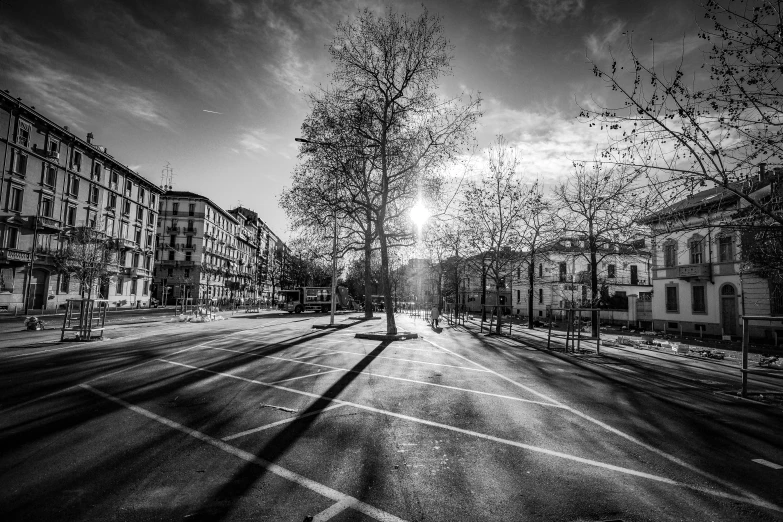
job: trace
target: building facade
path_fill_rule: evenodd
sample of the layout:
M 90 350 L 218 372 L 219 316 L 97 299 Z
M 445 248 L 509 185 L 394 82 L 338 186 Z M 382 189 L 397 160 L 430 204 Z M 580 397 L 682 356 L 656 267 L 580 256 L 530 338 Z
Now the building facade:
M 158 231 L 158 260 L 154 277 L 156 289 L 155 297 L 165 304 L 176 304 L 178 299 L 188 298 L 197 299 L 215 299 L 222 302 L 227 302 L 237 298 L 237 269 L 239 256 L 237 250 L 237 233 L 238 223 L 235 217 L 204 196 L 186 191 L 166 191 L 160 198 Z
M 0 92 L 0 143 L 3 165 L 0 181 L 0 312 L 10 312 L 19 308 L 52 309 L 64 306 L 66 299 L 88 293 L 79 282 L 56 270 L 52 257 L 68 239 L 70 230 L 80 226 L 99 228 L 116 248 L 111 278 L 98 282 L 90 295 L 110 300 L 113 306 L 135 307 L 148 306 L 155 249 L 154 232 L 157 222 L 157 203 L 161 191 L 153 184 L 110 155 L 105 147 L 95 144 L 91 132 L 85 140 L 5 92 Z

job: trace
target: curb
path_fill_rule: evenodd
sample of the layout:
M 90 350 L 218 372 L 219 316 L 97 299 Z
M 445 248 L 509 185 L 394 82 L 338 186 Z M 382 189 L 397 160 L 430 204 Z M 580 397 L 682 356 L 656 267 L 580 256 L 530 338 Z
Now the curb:
M 394 335 L 390 335 L 383 332 L 369 332 L 367 333 L 359 333 L 355 334 L 355 338 L 362 339 L 389 341 L 399 341 L 412 339 L 416 339 L 420 336 L 414 332 L 400 332 Z
M 353 325 L 345 324 L 313 324 L 311 329 L 319 329 L 323 330 L 330 329 L 341 329 L 346 328 Z

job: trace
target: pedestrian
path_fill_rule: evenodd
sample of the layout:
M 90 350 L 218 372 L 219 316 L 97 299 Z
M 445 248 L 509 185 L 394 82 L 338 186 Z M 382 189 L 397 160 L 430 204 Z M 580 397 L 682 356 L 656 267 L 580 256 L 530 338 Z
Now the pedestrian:
M 431 321 L 432 325 L 437 328 L 438 326 L 438 321 L 440 313 L 437 305 L 433 305 L 432 309 L 431 310 Z

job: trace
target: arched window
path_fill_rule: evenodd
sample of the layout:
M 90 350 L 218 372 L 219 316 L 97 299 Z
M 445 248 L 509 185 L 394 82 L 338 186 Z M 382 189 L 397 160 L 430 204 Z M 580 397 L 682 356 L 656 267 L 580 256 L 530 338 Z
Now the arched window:
M 736 295 L 735 289 L 732 285 L 728 284 L 725 284 L 721 289 L 721 295 L 724 296 L 732 296 Z
M 543 289 L 539 289 L 539 304 L 543 304 L 544 300 Z

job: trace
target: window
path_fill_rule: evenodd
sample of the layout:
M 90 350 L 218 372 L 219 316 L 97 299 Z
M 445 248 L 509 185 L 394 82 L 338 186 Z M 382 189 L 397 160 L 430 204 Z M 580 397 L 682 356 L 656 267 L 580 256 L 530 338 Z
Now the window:
M 560 262 L 559 265 L 559 282 L 564 282 L 566 281 L 567 271 L 567 264 L 564 262 Z
M 666 286 L 665 293 L 665 304 L 667 312 L 679 312 L 678 301 L 678 287 L 675 285 Z
M 694 236 L 689 242 L 690 264 L 700 264 L 704 262 L 703 239 L 699 236 Z
M 539 277 L 543 277 L 543 265 L 541 264 L 539 264 Z
M 193 236 L 187 236 L 186 239 L 186 246 L 188 247 L 192 247 L 193 245 Z
M 132 279 L 131 284 L 131 293 L 132 295 L 136 295 L 137 294 L 138 284 L 138 279 Z
M 190 270 L 191 269 L 188 268 L 184 269 L 184 276 L 185 278 L 189 278 L 190 276 Z
M 171 223 L 172 228 L 177 228 L 178 224 L 178 220 L 173 218 Z
M 53 202 L 51 198 L 46 197 L 42 197 L 40 204 L 40 215 L 44 217 L 52 217 L 53 207 Z
M 134 232 L 134 240 L 137 244 L 141 245 L 141 230 L 139 227 L 135 227 Z
M 152 262 L 152 256 L 146 256 L 145 259 L 145 263 L 144 268 L 148 270 L 150 269 Z
M 97 222 L 97 214 L 96 212 L 92 210 L 88 210 L 87 213 L 86 225 L 89 227 L 95 227 Z
M 173 268 L 168 268 L 167 271 L 167 277 L 173 277 Z
M 144 280 L 143 285 L 143 295 L 148 295 L 149 293 L 149 282 L 148 280 Z
M 153 211 L 149 211 L 148 213 L 147 224 L 151 226 L 154 225 L 155 221 L 155 215 Z
M 126 199 L 127 200 L 123 200 L 123 208 L 122 213 L 127 216 L 130 214 L 131 205 L 130 201 Z
M 153 207 L 155 206 L 156 202 L 156 198 L 155 194 L 151 194 L 150 197 L 150 206 Z
M 27 154 L 21 152 L 17 150 L 12 150 L 11 167 L 11 172 L 22 176 L 26 175 L 27 163 Z
M 56 140 L 50 137 L 47 144 L 47 153 L 50 158 L 59 158 L 59 142 Z
M 91 185 L 90 190 L 89 203 L 95 205 L 99 204 L 98 203 L 99 197 L 99 190 L 97 186 L 93 185 Z
M 174 234 L 173 233 L 170 237 L 170 241 L 169 245 L 172 247 L 174 247 L 176 243 L 176 237 L 178 237 Z
M 96 162 L 93 166 L 92 179 L 95 181 L 100 182 L 102 173 L 102 168 L 103 168 L 101 164 Z
M 143 221 L 144 209 L 139 205 L 137 205 L 136 220 L 139 221 Z
M 679 323 L 675 322 L 667 322 L 667 329 L 670 329 L 674 330 L 679 329 Z
M 172 214 L 174 215 L 178 215 L 179 205 L 179 203 L 178 202 L 174 202 L 173 205 L 173 209 Z
M 169 250 L 168 253 L 168 259 L 171 261 L 173 261 L 175 257 L 175 251 L 173 250 Z
M 50 164 L 44 164 L 43 180 L 43 184 L 50 187 L 54 187 L 56 183 L 56 174 L 57 170 L 56 167 Z
M 131 195 L 133 183 L 129 180 L 126 180 L 125 185 L 125 195 L 128 197 L 132 196 Z
M 61 273 L 59 277 L 59 293 L 69 293 L 70 289 L 70 278 L 69 274 L 65 273 Z
M 539 304 L 543 304 L 544 300 L 544 298 L 543 289 L 539 289 Z
M 128 235 L 128 224 L 124 222 L 122 222 L 120 228 L 120 237 L 124 239 L 130 239 Z
M 105 233 L 110 236 L 114 236 L 114 232 L 115 220 L 112 218 L 107 216 L 105 222 Z
M 6 231 L 6 248 L 13 249 L 18 248 L 19 230 L 18 228 L 8 227 Z
M 185 253 L 185 260 L 187 261 L 191 261 L 192 259 L 192 255 L 190 251 L 189 251 Z
M 732 236 L 721 236 L 718 241 L 719 245 L 719 262 L 728 262 L 734 260 L 733 244 L 733 240 Z
M 705 287 L 703 286 L 692 286 L 692 311 L 695 313 L 707 313 L 706 307 Z
M 124 290 L 123 288 L 124 282 L 123 277 L 119 276 L 117 277 L 115 293 L 117 295 L 122 295 Z
M 145 190 L 141 187 L 139 187 L 138 192 L 137 201 L 142 204 L 144 203 L 145 195 Z
M 189 220 L 188 223 L 187 231 L 191 232 L 194 230 L 193 225 L 194 225 L 194 221 L 193 220 Z
M 153 244 L 153 233 L 148 231 L 146 235 L 146 246 L 151 247 Z
M 675 242 L 669 242 L 664 245 L 664 267 L 673 267 L 677 266 L 677 246 Z
M 19 120 L 18 123 L 17 133 L 17 137 L 16 142 L 21 145 L 29 148 L 30 144 L 30 137 L 32 129 L 31 124 L 21 120 Z
M 195 205 L 194 203 L 190 203 L 188 206 L 188 215 L 190 216 L 194 216 L 195 214 Z
M 116 190 L 116 186 L 117 188 L 119 178 L 118 173 L 115 171 L 111 171 L 110 176 L 109 174 L 110 183 Z
M 609 264 L 607 268 L 607 277 L 610 278 L 615 278 L 616 276 L 616 265 L 614 264 Z
M 133 253 L 131 266 L 135 268 L 141 267 L 140 266 L 140 254 L 136 252 L 137 253 Z
M 9 197 L 9 206 L 8 210 L 15 212 L 22 212 L 23 193 L 23 189 L 21 187 L 13 186 L 12 185 Z
M 81 172 L 82 158 L 82 153 L 77 150 L 73 150 L 71 166 L 71 169 L 78 172 Z
M 66 209 L 66 225 L 71 226 L 76 226 L 76 215 L 77 209 L 74 205 L 69 205 Z
M 78 198 L 79 192 L 79 185 L 80 181 L 78 177 L 76 176 L 72 176 L 71 179 L 69 190 L 69 194 L 73 197 Z
M 107 209 L 116 210 L 117 202 L 117 195 L 113 193 L 109 193 L 108 200 Z

